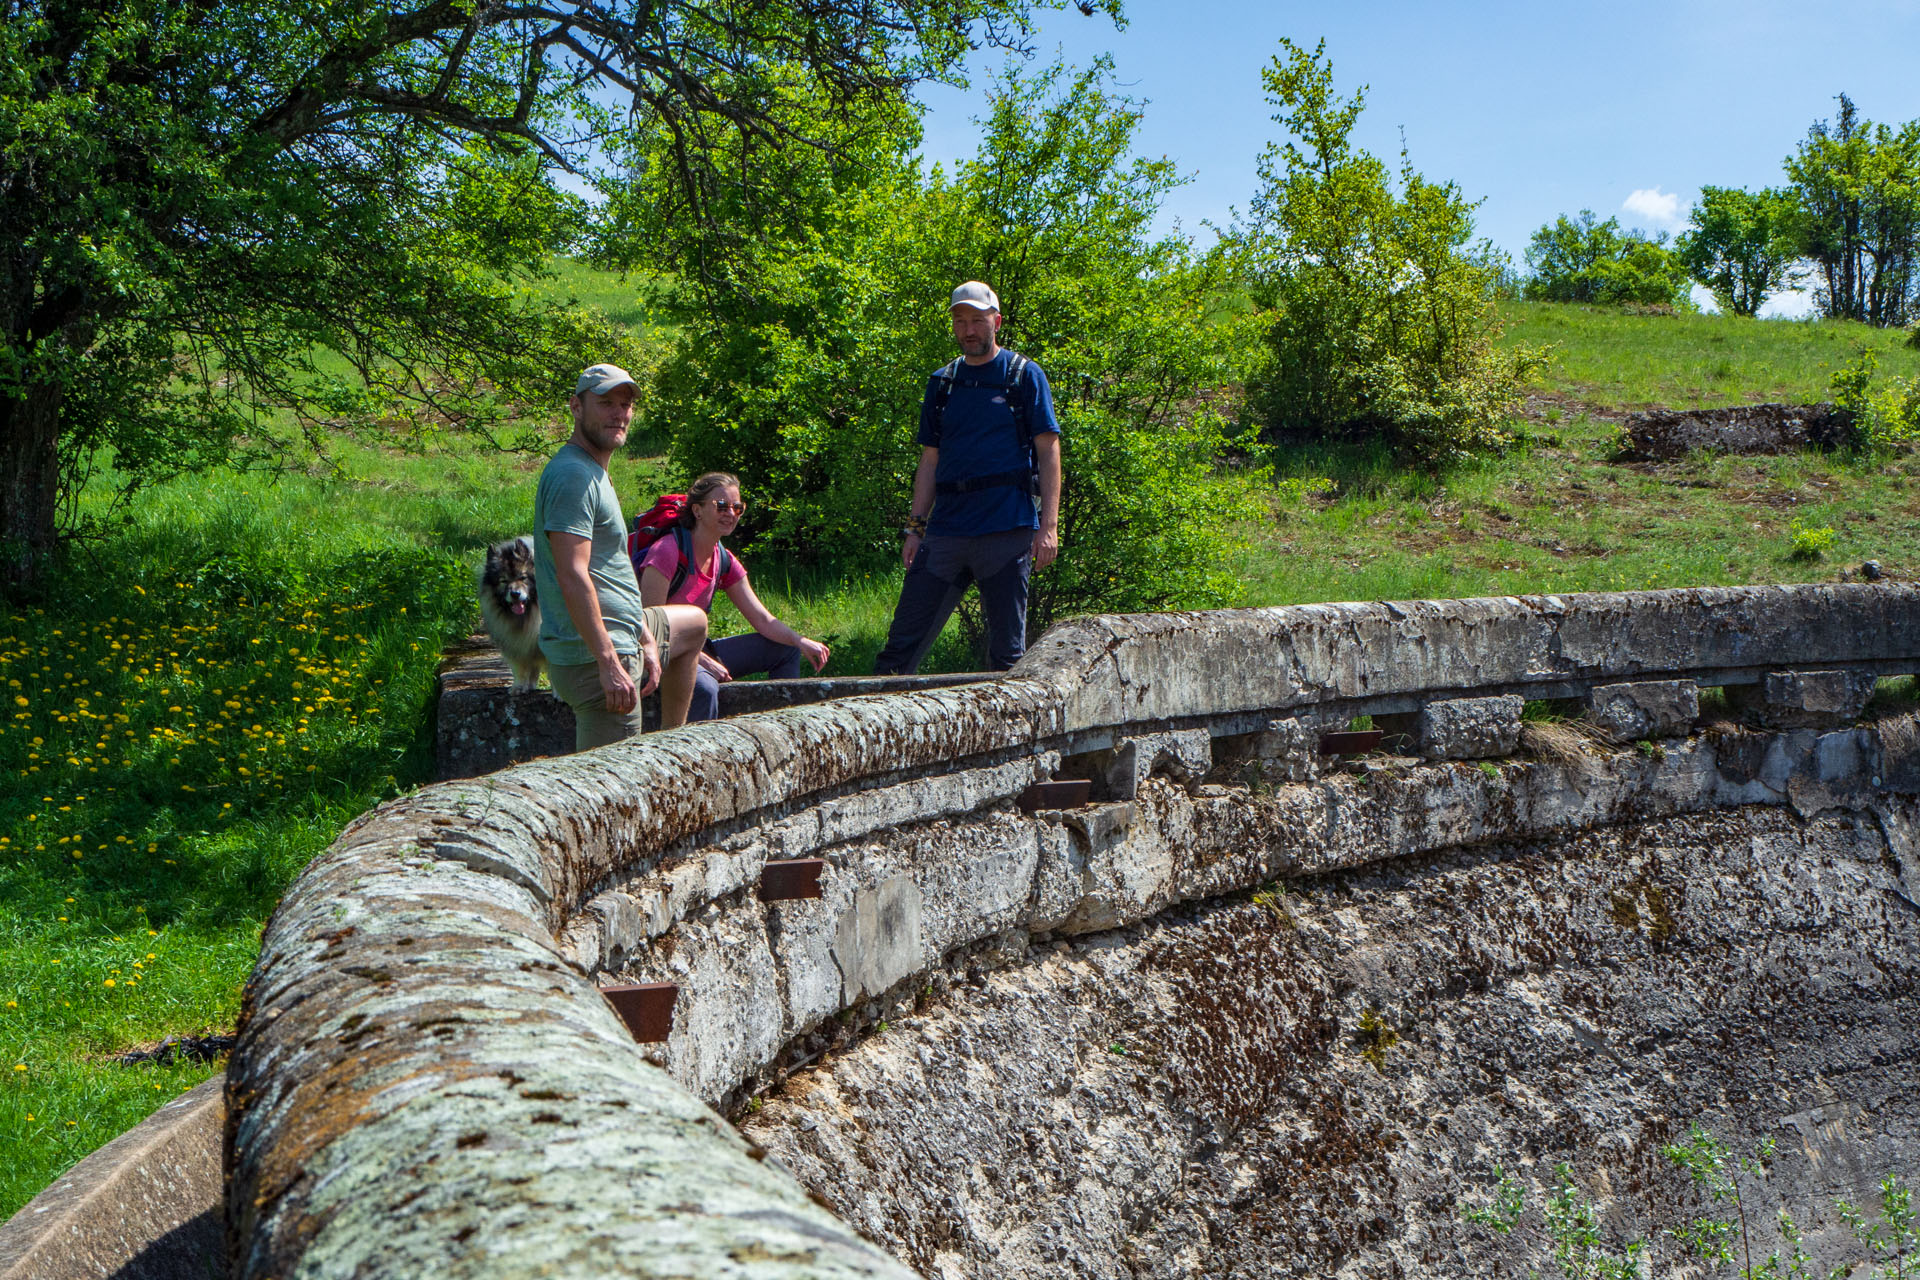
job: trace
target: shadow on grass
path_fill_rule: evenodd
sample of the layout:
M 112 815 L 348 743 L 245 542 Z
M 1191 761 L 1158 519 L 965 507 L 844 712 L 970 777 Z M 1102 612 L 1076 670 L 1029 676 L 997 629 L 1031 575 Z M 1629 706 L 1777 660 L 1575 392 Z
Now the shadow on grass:
M 1337 498 L 1365 497 L 1417 501 L 1433 499 L 1450 480 L 1504 465 L 1526 449 L 1524 440 L 1501 457 L 1471 460 L 1434 471 L 1415 464 L 1382 440 L 1310 439 L 1296 437 L 1274 445 L 1273 456 L 1276 481 L 1326 479 L 1335 481 Z

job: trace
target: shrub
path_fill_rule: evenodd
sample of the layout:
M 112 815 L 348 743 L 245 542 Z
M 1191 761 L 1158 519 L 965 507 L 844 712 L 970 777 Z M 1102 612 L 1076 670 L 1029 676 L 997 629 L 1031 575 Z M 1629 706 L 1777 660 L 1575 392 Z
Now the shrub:
M 1837 533 L 1829 526 L 1814 527 L 1811 522 L 1795 518 L 1790 522 L 1791 557 L 1800 560 L 1819 559 L 1833 547 Z
M 1680 310 L 1691 309 L 1689 271 L 1668 244 L 1664 233 L 1651 238 L 1638 231 L 1622 231 L 1616 217 L 1600 222 L 1591 210 L 1582 210 L 1575 219 L 1563 215 L 1535 232 L 1525 254 L 1530 273 L 1523 292 L 1528 300 L 1602 304 L 1664 305 Z
M 944 302 L 953 284 L 972 277 L 993 283 L 1007 310 L 1002 342 L 1030 356 L 1048 373 L 1064 434 L 1060 561 L 1036 580 L 1029 625 L 1037 629 L 1065 613 L 1228 603 L 1235 588 L 1224 567 L 1258 461 L 1237 475 L 1214 475 L 1227 433 L 1203 393 L 1225 381 L 1246 323 L 1220 313 L 1227 260 L 1197 252 L 1183 236 L 1151 233 L 1160 198 L 1179 180 L 1168 162 L 1130 156 L 1139 108 L 1110 92 L 1105 62 L 1069 79 L 1058 66 L 1027 78 L 1010 73 L 995 86 L 977 160 L 922 175 L 913 156 L 918 130 L 909 111 L 876 111 L 834 157 L 782 154 L 739 166 L 752 198 L 735 192 L 717 228 L 677 227 L 646 202 L 645 184 L 627 193 L 621 215 L 678 283 L 667 297 L 679 334 L 654 383 L 643 426 L 672 435 L 671 460 L 685 475 L 719 467 L 739 473 L 767 518 L 755 545 L 805 560 L 844 562 L 895 556 L 918 453 L 914 438 L 926 376 L 954 354 Z
M 1876 389 L 1877 356 L 1870 350 L 1861 349 L 1852 360 L 1831 375 L 1830 388 L 1834 403 L 1849 416 L 1848 446 L 1861 451 L 1876 451 L 1907 447 L 1920 439 L 1920 380 L 1890 376 Z
M 1474 207 L 1453 184 L 1429 182 L 1403 153 L 1397 185 L 1381 160 L 1352 146 L 1349 135 L 1364 106 L 1365 89 L 1344 102 L 1334 94 L 1323 43 L 1311 54 L 1282 39 L 1283 52 L 1262 74 L 1289 139 L 1269 146 L 1258 164 L 1262 187 L 1248 224 L 1231 235 L 1265 328 L 1265 357 L 1248 382 L 1253 407 L 1271 427 L 1322 434 L 1378 434 L 1420 460 L 1435 465 L 1508 444 L 1506 424 L 1539 352 L 1495 348 L 1500 329 L 1491 298 L 1503 279 L 1504 258 L 1485 242 L 1471 246 Z

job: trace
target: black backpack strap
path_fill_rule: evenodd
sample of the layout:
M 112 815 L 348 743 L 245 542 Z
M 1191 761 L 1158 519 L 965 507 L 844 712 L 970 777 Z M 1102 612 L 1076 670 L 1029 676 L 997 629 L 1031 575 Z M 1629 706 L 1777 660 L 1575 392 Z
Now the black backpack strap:
M 1008 406 L 1013 416 L 1021 445 L 1030 451 L 1033 439 L 1028 405 L 1021 394 L 1023 380 L 1030 362 L 1028 358 L 1016 352 L 1010 352 L 1009 373 L 1006 394 Z
M 936 442 L 934 447 L 938 448 L 938 441 L 944 435 L 944 417 L 951 394 L 952 389 L 962 363 L 962 357 L 957 357 L 933 375 L 931 388 L 934 431 Z

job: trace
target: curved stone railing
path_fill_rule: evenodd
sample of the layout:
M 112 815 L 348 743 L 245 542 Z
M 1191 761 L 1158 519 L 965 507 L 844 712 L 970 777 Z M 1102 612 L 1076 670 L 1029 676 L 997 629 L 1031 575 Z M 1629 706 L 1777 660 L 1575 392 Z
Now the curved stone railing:
M 1339 778 L 1256 812 L 1219 781 L 1309 781 L 1322 771 L 1318 734 L 1364 714 L 1428 759 L 1497 758 L 1514 749 L 1523 699 L 1582 699 L 1618 737 L 1670 737 L 1692 726 L 1699 686 L 1721 687 L 1753 718 L 1790 731 L 1675 751 L 1628 791 L 1586 788 L 1550 821 L 1589 824 L 1718 804 L 1782 802 L 1901 768 L 1872 733 L 1846 730 L 1878 677 L 1920 669 L 1920 589 L 1835 585 L 1356 605 L 1084 619 L 1053 629 L 1006 679 L 959 688 L 869 697 L 701 725 L 423 791 L 360 818 L 300 878 L 269 923 L 229 1075 L 229 1238 L 238 1275 L 906 1275 L 904 1268 L 844 1226 L 709 1108 L 766 1079 L 833 1016 L 907 988 L 946 957 L 1009 932 L 1090 931 L 1141 919 L 1177 900 L 1241 889 L 1277 874 L 1514 834 L 1549 819 L 1500 768 L 1433 771 L 1416 803 L 1357 799 Z M 638 1047 L 597 986 L 638 980 L 677 985 L 671 1035 L 650 1052 Z M 767 864 L 818 856 L 826 862 L 818 899 L 760 901 Z M 1086 778 L 1095 804 L 1069 811 L 1016 811 L 1031 786 L 1056 777 Z

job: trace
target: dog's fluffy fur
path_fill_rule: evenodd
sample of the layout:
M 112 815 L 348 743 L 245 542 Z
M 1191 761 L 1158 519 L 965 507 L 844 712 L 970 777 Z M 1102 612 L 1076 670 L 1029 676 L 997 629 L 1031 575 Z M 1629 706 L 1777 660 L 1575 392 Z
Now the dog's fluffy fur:
M 491 545 L 479 575 L 479 600 L 484 626 L 512 669 L 512 691 L 534 690 L 547 665 L 538 643 L 541 621 L 535 578 L 534 549 L 531 537 L 524 536 Z

